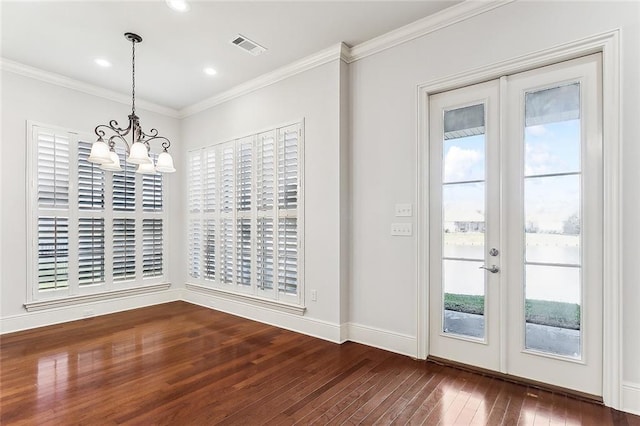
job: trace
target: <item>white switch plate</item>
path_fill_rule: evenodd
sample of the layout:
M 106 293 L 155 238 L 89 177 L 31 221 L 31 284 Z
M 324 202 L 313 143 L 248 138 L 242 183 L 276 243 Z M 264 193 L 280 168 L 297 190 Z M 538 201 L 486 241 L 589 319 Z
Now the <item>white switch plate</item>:
M 392 223 L 391 226 L 391 235 L 394 236 L 411 236 L 412 234 L 412 223 Z
M 317 301 L 317 290 L 311 290 L 311 300 L 313 301 Z
M 395 207 L 395 216 L 398 217 L 411 217 L 412 215 L 412 205 L 410 204 L 396 204 Z

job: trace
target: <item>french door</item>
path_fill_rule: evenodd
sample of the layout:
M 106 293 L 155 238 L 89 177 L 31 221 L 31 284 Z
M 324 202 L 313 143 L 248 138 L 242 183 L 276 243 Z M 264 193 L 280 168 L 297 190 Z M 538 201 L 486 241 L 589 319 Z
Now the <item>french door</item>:
M 430 96 L 429 105 L 429 301 L 429 353 L 433 356 L 596 395 L 602 395 L 602 156 L 601 57 L 597 54 Z

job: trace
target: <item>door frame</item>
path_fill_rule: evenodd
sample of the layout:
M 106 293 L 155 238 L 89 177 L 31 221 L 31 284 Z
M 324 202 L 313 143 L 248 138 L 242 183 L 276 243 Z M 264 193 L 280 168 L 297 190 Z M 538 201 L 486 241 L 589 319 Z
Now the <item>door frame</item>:
M 622 349 L 621 326 L 622 322 L 621 239 L 621 215 L 620 106 L 620 79 L 619 30 L 614 30 L 468 71 L 423 83 L 417 87 L 417 143 L 416 147 L 417 169 L 416 197 L 417 203 L 417 247 L 416 254 L 417 276 L 417 347 L 416 354 L 419 359 L 426 359 L 429 353 L 429 225 L 429 95 L 494 79 L 595 53 L 602 52 L 602 109 L 608 111 L 603 116 L 603 203 L 603 354 L 603 384 L 602 395 L 604 404 L 617 409 L 621 409 L 622 379 Z M 501 354 L 501 360 L 507 359 L 505 354 Z

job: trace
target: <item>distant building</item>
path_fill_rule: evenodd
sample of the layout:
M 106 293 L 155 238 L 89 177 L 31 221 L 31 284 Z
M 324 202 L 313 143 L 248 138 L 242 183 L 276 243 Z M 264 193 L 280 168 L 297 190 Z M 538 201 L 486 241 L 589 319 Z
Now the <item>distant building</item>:
M 466 211 L 462 212 L 446 212 L 445 216 L 444 227 L 445 232 L 454 232 L 458 233 L 473 232 L 484 233 L 486 228 L 484 214 L 479 211 Z

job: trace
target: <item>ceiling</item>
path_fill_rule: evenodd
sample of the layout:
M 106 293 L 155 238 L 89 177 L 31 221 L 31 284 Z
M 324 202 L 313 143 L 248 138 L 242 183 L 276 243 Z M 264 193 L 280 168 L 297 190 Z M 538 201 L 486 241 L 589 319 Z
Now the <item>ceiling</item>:
M 219 94 L 237 85 L 341 42 L 353 46 L 456 4 L 458 0 L 436 1 L 330 1 L 318 2 L 296 1 L 273 2 L 257 1 L 190 1 L 191 10 L 182 14 L 171 10 L 163 0 L 143 1 L 1 1 L 1 57 L 125 94 L 131 93 L 131 44 L 122 36 L 126 32 L 136 32 L 144 38 L 143 42 L 136 46 L 136 96 L 147 101 L 178 110 Z M 268 51 L 258 56 L 252 56 L 229 42 L 239 33 L 266 47 Z M 113 65 L 108 68 L 98 67 L 93 61 L 98 57 L 108 59 Z M 213 67 L 218 72 L 214 77 L 203 73 L 203 67 Z

